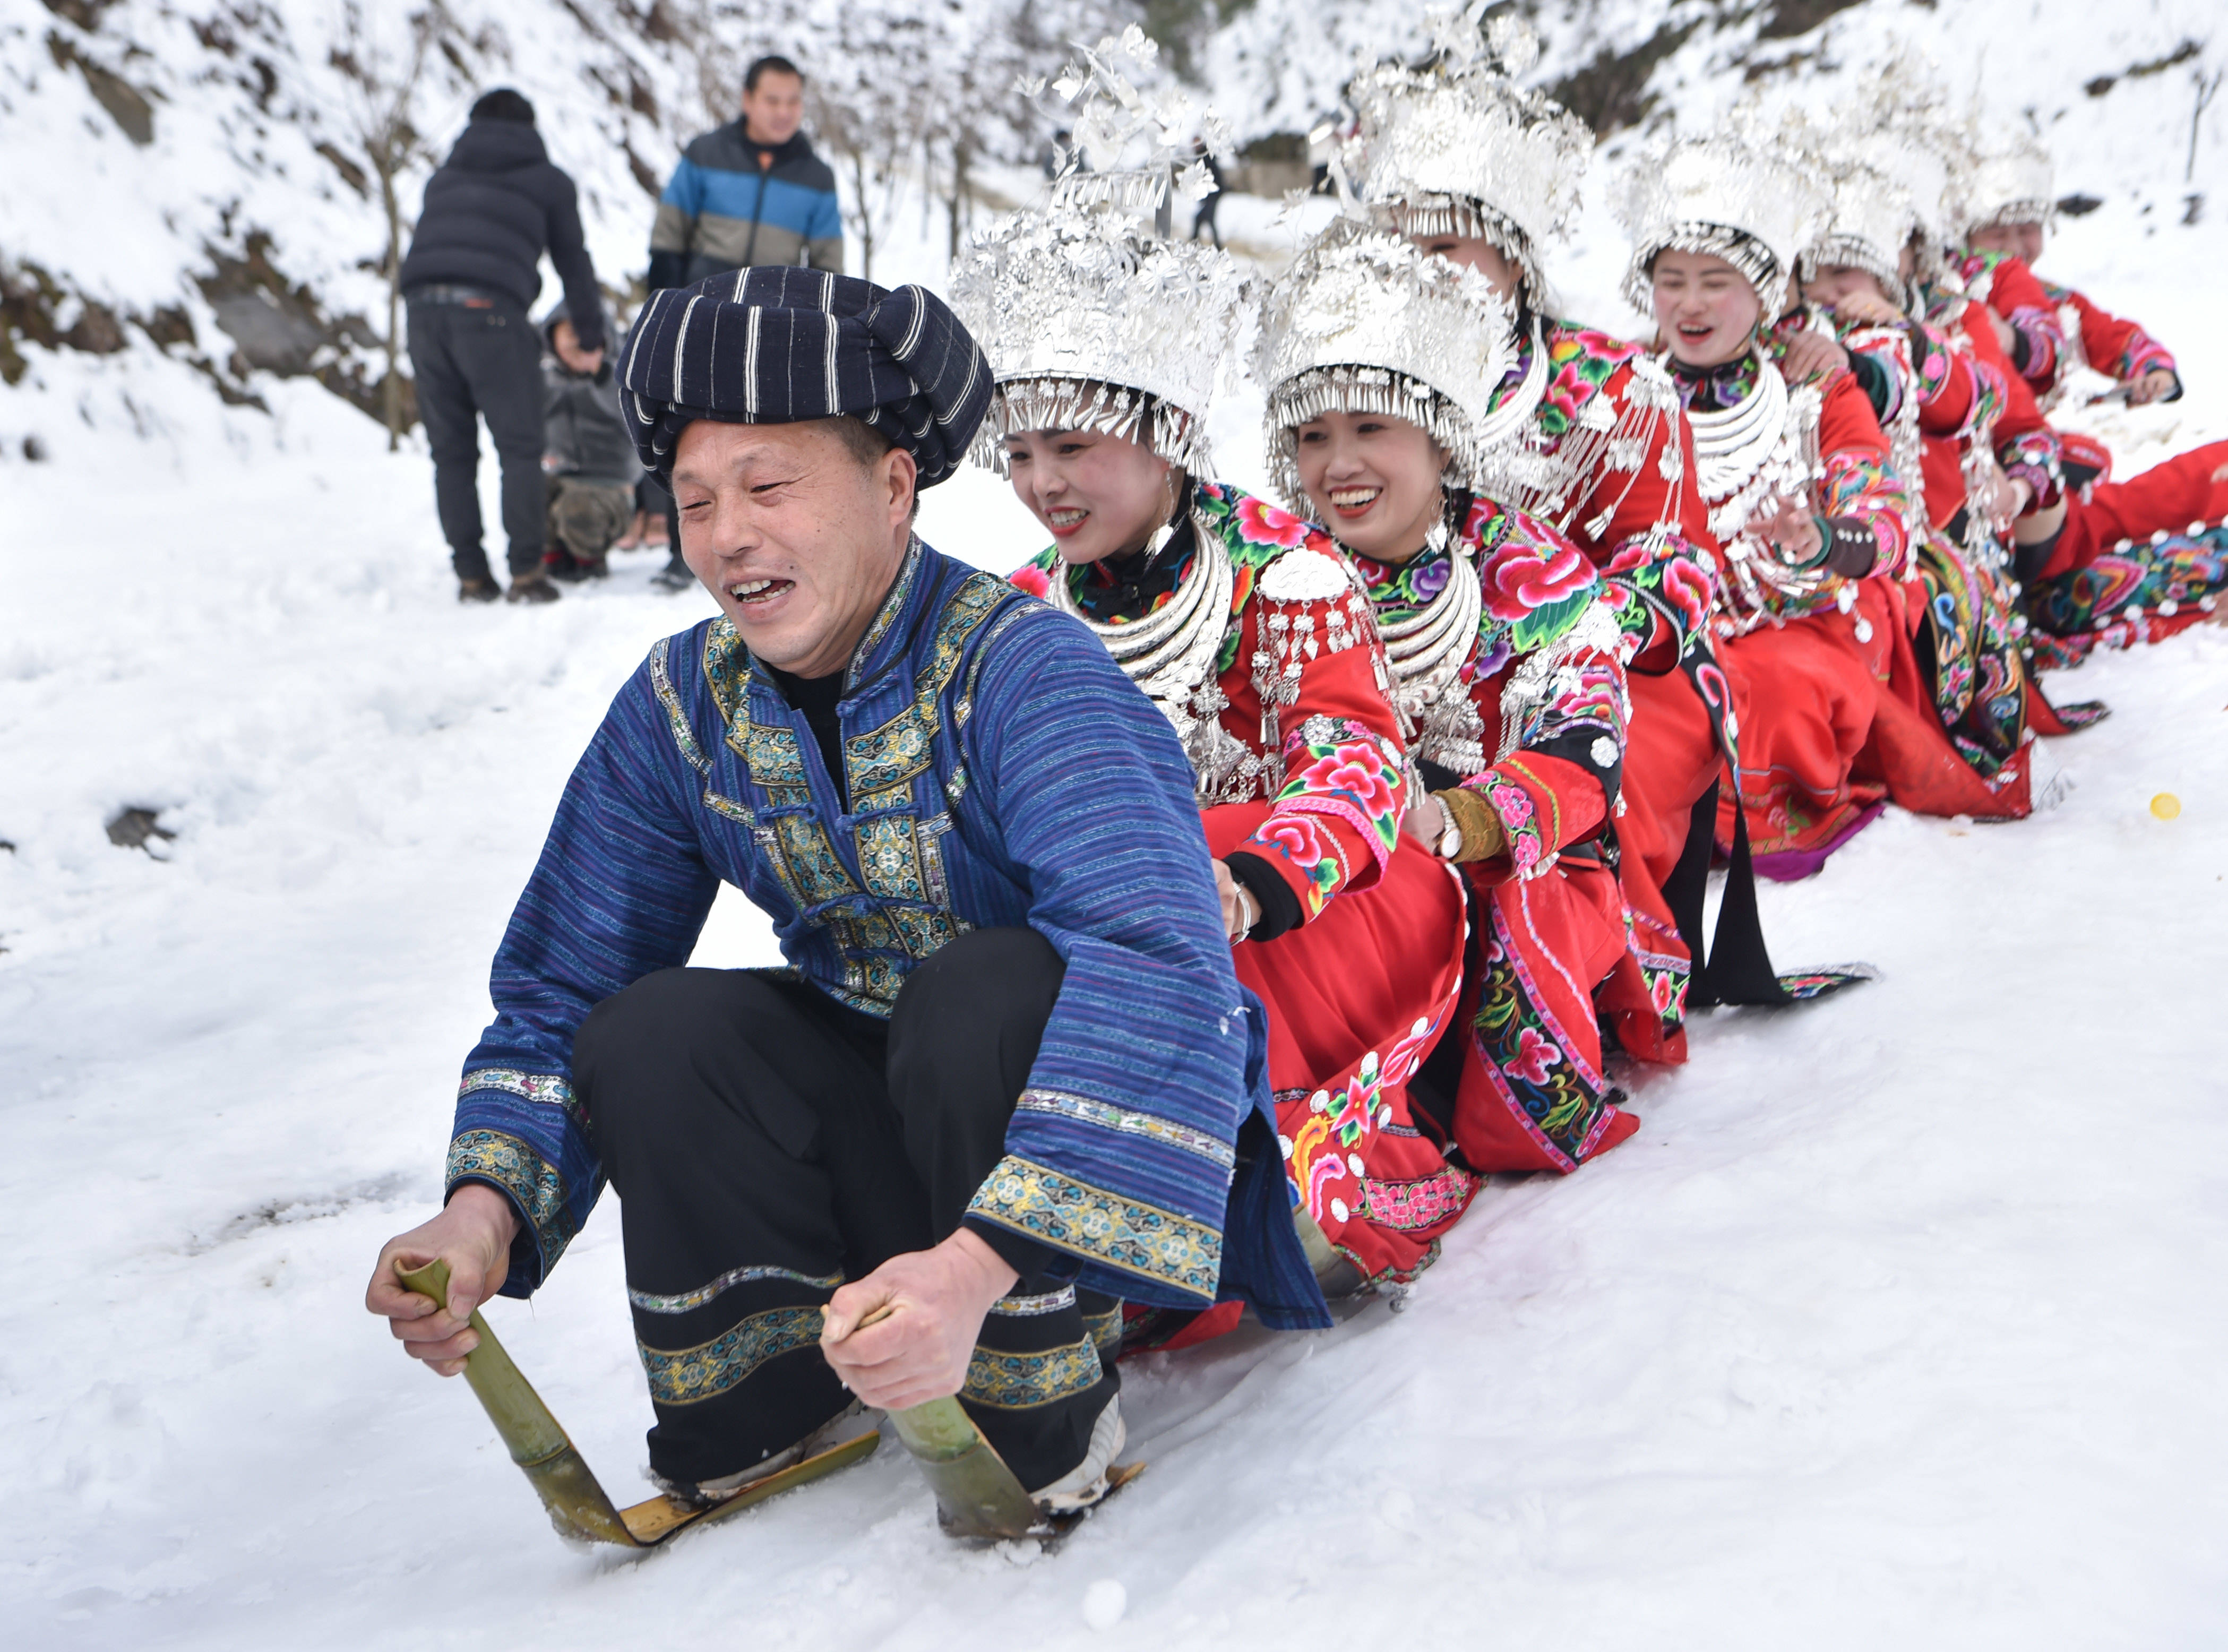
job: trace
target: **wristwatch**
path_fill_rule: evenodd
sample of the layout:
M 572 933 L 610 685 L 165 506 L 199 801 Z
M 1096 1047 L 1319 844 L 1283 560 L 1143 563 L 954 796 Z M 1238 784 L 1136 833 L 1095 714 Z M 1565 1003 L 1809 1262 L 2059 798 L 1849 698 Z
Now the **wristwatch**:
M 1458 859 L 1463 845 L 1463 835 L 1451 810 L 1443 800 L 1434 796 L 1433 800 L 1441 810 L 1442 827 L 1434 851 L 1438 858 L 1450 862 Z

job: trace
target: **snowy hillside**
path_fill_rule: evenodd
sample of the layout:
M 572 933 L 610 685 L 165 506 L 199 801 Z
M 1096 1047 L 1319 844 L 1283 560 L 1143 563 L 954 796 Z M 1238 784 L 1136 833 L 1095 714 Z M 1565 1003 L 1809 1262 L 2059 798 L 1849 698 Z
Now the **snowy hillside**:
M 25 377 L 0 400 L 0 1250 L 11 1262 L 0 1329 L 0 1639 L 25 1647 L 665 1648 L 1271 1647 L 2205 1649 L 2228 1638 L 2228 1431 L 2219 1421 L 2228 1072 L 2217 1048 L 2228 878 L 2228 631 L 2212 627 L 2052 683 L 2116 714 L 2045 754 L 2072 786 L 2060 808 L 2001 829 L 1889 814 L 1811 882 L 1764 891 L 1782 962 L 1873 961 L 1884 979 L 1814 1007 L 1703 1017 L 1689 1066 L 1635 1080 L 1640 1135 L 1572 1179 L 1493 1187 L 1399 1317 L 1377 1306 L 1334 1333 L 1229 1343 L 1128 1367 L 1133 1450 L 1152 1470 L 1056 1554 L 951 1550 L 898 1451 L 637 1561 L 560 1546 L 465 1388 L 411 1369 L 360 1302 L 378 1244 L 432 1207 L 459 1060 L 486 1017 L 486 964 L 574 756 L 650 642 L 699 618 L 709 599 L 653 595 L 649 555 L 548 609 L 459 610 L 434 525 L 426 460 L 310 377 L 231 374 L 202 248 L 245 260 L 252 224 L 326 317 L 379 311 L 378 220 L 296 123 L 256 115 L 259 55 L 291 86 L 321 86 L 338 5 L 0 1 L 0 254 L 14 282 L 27 256 L 122 317 L 181 309 L 194 337 L 163 347 L 128 320 L 120 352 L 22 344 Z M 1549 79 L 1647 45 L 1660 16 L 1706 22 L 1651 69 L 1659 112 L 1687 85 L 1731 92 L 1729 56 L 1802 58 L 1785 84 L 1833 97 L 1900 30 L 1923 33 L 1946 64 L 1987 57 L 2058 146 L 2061 189 L 2104 203 L 2062 227 L 2045 268 L 2143 320 L 2181 355 L 2188 400 L 2093 417 L 2131 470 L 2228 430 L 2228 343 L 2212 272 L 2228 265 L 2228 133 L 2208 114 L 2186 185 L 2193 63 L 2084 90 L 2214 29 L 2211 8 L 1870 1 L 1758 43 L 1777 8 L 1569 4 L 1544 8 Z M 649 205 L 621 144 L 657 171 L 702 112 L 676 52 L 617 0 L 453 6 L 466 35 L 491 22 L 586 198 L 600 268 L 636 269 Z M 648 1413 L 608 1200 L 535 1301 L 495 1304 L 496 1327 L 614 1493 L 635 1495 Z M 1409 8 L 1255 1 L 1200 50 L 1225 108 L 1282 52 L 1277 123 L 1305 121 L 1322 84 L 1292 32 L 1310 11 L 1398 32 Z M 1002 483 L 971 471 L 925 497 L 925 536 L 986 567 L 1010 567 L 1039 538 Z M 1614 232 L 1597 213 L 1555 269 L 1578 312 L 1619 327 Z M 50 34 L 146 90 L 153 141 L 135 144 Z M 1216 414 L 1216 448 L 1233 481 L 1261 481 L 1257 398 L 1240 387 Z M 893 272 L 939 278 L 943 230 L 918 194 L 893 215 Z M 763 961 L 765 926 L 723 900 L 699 961 Z M 646 91 L 581 98 L 586 18 Z M 130 805 L 159 811 L 152 855 L 112 845 L 102 826 Z M 1094 1636 L 1085 1591 L 1119 1583 L 1125 1615 Z M 1273 247 L 1270 208 L 1232 201 L 1224 222 Z M 224 402 L 191 355 L 269 409 Z
M 372 413 L 385 370 L 387 225 L 366 134 L 396 107 L 410 117 L 395 192 L 406 221 L 478 88 L 513 83 L 535 100 L 553 158 L 578 179 L 591 251 L 607 288 L 624 300 L 642 272 L 653 195 L 687 137 L 731 116 L 740 67 L 762 48 L 791 51 L 813 76 L 823 129 L 848 109 L 861 129 L 913 121 L 895 181 L 865 188 L 838 156 L 857 269 L 861 211 L 874 220 L 877 279 L 940 281 L 946 265 L 955 138 L 976 147 L 958 216 L 976 223 L 1038 182 L 998 157 L 1026 158 L 1053 123 L 1007 91 L 1015 67 L 1053 67 L 1066 42 L 1143 15 L 1181 26 L 1184 60 L 1241 142 L 1283 152 L 1335 107 L 1355 56 L 1421 49 L 1427 0 L 946 0 L 925 7 L 903 0 L 448 0 L 424 10 L 358 0 L 0 0 L 0 464 L 126 432 L 146 442 L 146 461 L 178 466 L 208 437 L 245 456 L 311 440 L 274 385 L 304 375 Z M 2228 56 L 2210 0 L 2157 0 L 2098 16 L 2061 0 L 1525 0 L 1545 44 L 1535 77 L 1597 122 L 1612 164 L 1683 111 L 1701 117 L 1742 91 L 1829 99 L 1860 95 L 1900 42 L 1924 44 L 1961 98 L 1975 91 L 2006 119 L 2032 120 L 2058 148 L 2062 191 L 2085 194 L 2149 232 L 2180 220 L 2221 165 L 2225 106 L 2217 100 L 2192 132 L 2198 87 Z M 1563 261 L 1573 294 L 1615 314 L 1599 177 L 1577 259 Z M 1285 244 L 1265 201 L 1228 203 L 1224 223 L 1264 251 Z M 415 80 L 413 19 L 433 20 Z M 925 102 L 899 89 L 926 80 L 938 88 Z

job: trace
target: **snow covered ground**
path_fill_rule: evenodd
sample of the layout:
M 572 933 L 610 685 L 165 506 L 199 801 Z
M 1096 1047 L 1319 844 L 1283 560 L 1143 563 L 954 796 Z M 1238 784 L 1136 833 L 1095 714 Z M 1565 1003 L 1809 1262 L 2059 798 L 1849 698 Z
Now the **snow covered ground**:
M 2107 698 L 2114 718 L 2047 751 L 2074 785 L 2061 808 L 2008 828 L 1886 816 L 1812 882 L 1764 892 L 1782 964 L 1869 958 L 1885 978 L 1814 1007 L 1704 1017 L 1689 1066 L 1637 1080 L 1638 1137 L 1572 1179 L 1492 1188 L 1398 1318 L 1378 1306 L 1334 1333 L 1230 1343 L 1128 1367 L 1133 1450 L 1153 1468 L 1055 1556 L 952 1550 L 899 1452 L 637 1560 L 560 1546 L 465 1387 L 411 1368 L 360 1300 L 379 1243 L 433 1207 L 458 1061 L 486 1018 L 485 965 L 573 756 L 647 645 L 709 607 L 650 591 L 652 555 L 548 609 L 459 610 L 433 525 L 426 463 L 306 382 L 271 386 L 278 421 L 229 413 L 141 361 L 42 360 L 58 405 L 141 406 L 162 440 L 57 428 L 54 464 L 0 470 L 0 1639 L 27 1647 L 1030 1646 L 1090 1642 L 1085 1591 L 1111 1579 L 1127 1596 L 1105 1645 L 2198 1649 L 2228 1640 L 2228 1439 L 2216 1374 L 2228 1364 L 2228 1078 L 2218 1047 L 2228 879 L 2228 631 L 2212 628 L 2051 682 L 2060 699 Z M 2190 400 L 2100 419 L 2129 470 L 2228 428 L 2228 337 L 2204 272 L 2228 261 L 2222 202 L 2183 227 L 2168 166 L 2108 145 L 2103 158 L 2153 181 L 2066 227 L 2044 268 L 2143 318 L 2180 351 Z M 616 1495 L 635 1496 L 649 1407 L 624 1308 L 615 1208 L 607 1202 L 534 1303 L 496 1303 L 496 1327 Z M 925 499 L 931 541 L 1002 569 L 1039 541 L 1002 485 L 971 471 Z M 1562 271 L 1579 312 L 1621 327 L 1613 230 L 1596 211 Z M 1239 392 L 1215 419 L 1225 473 L 1258 483 L 1258 399 Z M 760 962 L 769 939 L 749 908 L 722 902 L 699 959 Z M 101 826 L 127 804 L 161 810 L 161 859 L 110 845 Z M 1268 239 L 1267 208 L 1231 201 L 1225 228 Z M 928 234 L 888 273 L 940 272 Z

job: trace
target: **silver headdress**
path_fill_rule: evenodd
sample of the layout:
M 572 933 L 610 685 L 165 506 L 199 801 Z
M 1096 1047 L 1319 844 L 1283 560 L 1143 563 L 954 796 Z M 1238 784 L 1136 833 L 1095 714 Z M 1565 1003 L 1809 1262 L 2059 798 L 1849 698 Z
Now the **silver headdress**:
M 1268 388 L 1267 426 L 1273 485 L 1293 509 L 1307 509 L 1295 462 L 1297 427 L 1329 412 L 1376 412 L 1421 426 L 1449 453 L 1448 481 L 1474 489 L 1489 471 L 1496 448 L 1531 409 L 1520 400 L 1515 420 L 1493 416 L 1492 396 L 1514 362 L 1511 311 L 1480 272 L 1424 254 L 1405 238 L 1342 221 L 1310 243 L 1269 290 L 1263 309 L 1255 376 Z
M 1578 186 L 1595 144 L 1587 123 L 1540 92 L 1524 89 L 1516 80 L 1538 58 L 1538 40 L 1520 19 L 1502 15 L 1482 32 L 1478 22 L 1491 0 L 1473 0 L 1463 10 L 1435 13 L 1431 19 L 1438 49 L 1431 66 L 1418 71 L 1391 64 L 1357 75 L 1348 92 L 1360 121 L 1339 162 L 1354 195 L 1384 222 L 1411 236 L 1482 236 L 1520 264 L 1535 303 L 1545 290 L 1540 247 L 1566 233 L 1578 207 Z
M 1643 314 L 1652 308 L 1650 266 L 1658 254 L 1670 249 L 1713 255 L 1729 261 L 1752 282 L 1770 314 L 1776 314 L 1798 254 L 1812 238 L 1828 206 L 1821 192 L 1798 168 L 1769 151 L 1762 139 L 1728 131 L 1704 138 L 1679 140 L 1660 157 L 1643 157 L 1625 174 L 1612 206 L 1634 241 L 1623 291 Z
M 2055 214 L 2054 171 L 2050 155 L 2036 140 L 2014 134 L 1980 150 L 1957 181 L 1959 233 L 1967 237 L 1975 231 L 2003 224 L 2052 222 Z
M 972 454 L 977 462 L 1004 473 L 1006 435 L 1034 430 L 1092 430 L 1144 441 L 1159 457 L 1196 474 L 1207 465 L 1205 422 L 1220 367 L 1233 346 L 1245 287 L 1234 260 L 1214 248 L 1143 234 L 1118 215 L 1057 210 L 1015 213 L 977 238 L 952 273 L 950 302 L 989 359 L 997 390 Z
M 1794 157 L 1822 187 L 1826 207 L 1801 255 L 1801 275 L 1809 279 L 1821 265 L 1844 266 L 1869 271 L 1889 293 L 1908 299 L 1899 258 L 1920 218 L 1903 177 L 1911 170 L 1895 140 L 1884 131 L 1858 129 L 1845 122 L 1822 126 L 1799 108 L 1789 112 L 1781 126 L 1782 151 Z
M 1139 216 L 1207 188 L 1203 164 L 1176 165 L 1188 151 L 1189 103 L 1179 92 L 1148 99 L 1115 66 L 1122 56 L 1148 66 L 1157 48 L 1136 27 L 1088 49 L 1053 85 L 1062 99 L 1081 101 L 1050 207 L 1015 212 L 975 238 L 952 272 L 950 302 L 990 361 L 996 390 L 972 451 L 976 462 L 1005 474 L 1005 436 L 1037 429 L 1091 430 L 1142 442 L 1168 462 L 1199 475 L 1207 470 L 1206 419 L 1220 368 L 1233 346 L 1246 288 L 1236 261 L 1217 249 L 1156 235 Z M 1209 140 L 1220 135 L 1220 122 L 1208 112 Z
M 1939 67 L 1925 52 L 1906 43 L 1892 52 L 1879 73 L 1876 94 L 1848 111 L 1835 150 L 1884 175 L 1903 192 L 1911 212 L 1917 279 L 1923 283 L 1937 282 L 1942 273 L 1942 252 L 1960 233 L 1950 190 L 1952 171 L 1969 154 L 1970 124 L 1952 112 L 1952 98 Z

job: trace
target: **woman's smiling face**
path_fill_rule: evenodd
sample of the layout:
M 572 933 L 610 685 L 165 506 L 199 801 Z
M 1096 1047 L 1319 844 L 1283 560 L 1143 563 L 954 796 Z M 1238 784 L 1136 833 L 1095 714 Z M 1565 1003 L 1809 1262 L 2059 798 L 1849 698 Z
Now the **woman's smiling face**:
M 1313 511 L 1350 550 L 1380 561 L 1405 562 L 1421 550 L 1426 533 L 1445 508 L 1441 480 L 1447 456 L 1420 425 L 1389 414 L 1333 412 L 1296 427 L 1295 464 Z
M 1181 486 L 1169 464 L 1141 443 L 1110 433 L 1046 429 L 1012 434 L 1004 440 L 1010 481 L 1015 494 L 1052 535 L 1062 560 L 1079 566 L 1138 548 L 1175 511 Z
M 1677 360 L 1693 368 L 1712 367 L 1736 360 L 1750 348 L 1763 311 L 1754 285 L 1733 264 L 1713 255 L 1668 248 L 1657 254 L 1650 272 L 1654 311 L 1661 336 Z

